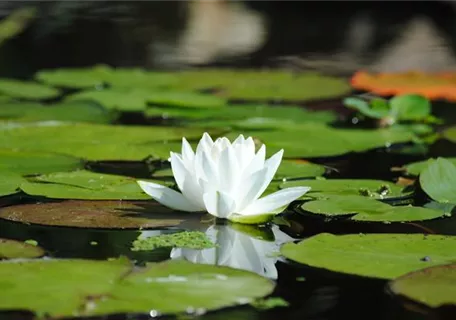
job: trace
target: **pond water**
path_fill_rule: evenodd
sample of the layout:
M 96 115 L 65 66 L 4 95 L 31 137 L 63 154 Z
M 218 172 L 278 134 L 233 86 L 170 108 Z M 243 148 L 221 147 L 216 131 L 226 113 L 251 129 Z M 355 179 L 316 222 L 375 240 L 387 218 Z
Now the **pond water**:
M 109 67 L 91 62 L 106 51 L 101 50 L 95 57 L 89 54 L 78 61 L 54 61 L 55 56 L 25 57 L 30 68 L 19 66 L 0 70 L 0 220 L 0 238 L 20 241 L 13 255 L 0 240 L 0 319 L 35 319 L 32 309 L 40 316 L 84 316 L 91 319 L 148 319 L 162 316 L 205 319 L 361 319 L 396 320 L 451 319 L 455 317 L 456 293 L 450 289 L 454 276 L 456 221 L 454 214 L 456 175 L 456 108 L 452 94 L 443 83 L 437 100 L 431 82 L 455 81 L 438 75 L 417 75 L 408 80 L 398 79 L 398 91 L 418 82 L 418 95 L 406 95 L 402 102 L 386 93 L 383 97 L 352 89 L 349 78 L 327 74 L 347 73 L 339 60 L 335 72 L 321 73 L 283 69 L 199 69 L 164 71 Z M 266 193 L 297 186 L 311 186 L 312 190 L 265 224 L 245 224 L 216 219 L 207 214 L 171 210 L 151 199 L 138 187 L 136 180 L 149 180 L 177 189 L 168 160 L 170 151 L 181 152 L 181 138 L 186 137 L 194 148 L 204 132 L 233 140 L 240 134 L 253 137 L 257 150 L 264 142 L 268 158 L 283 147 L 286 154 Z M 447 285 L 437 289 L 425 286 L 412 290 L 423 295 L 433 290 L 447 305 L 432 305 L 431 300 L 395 291 L 402 280 L 421 268 L 450 264 Z M 118 66 L 149 65 L 136 53 Z M 21 38 L 3 52 L 21 52 Z M 112 62 L 130 55 L 123 51 L 120 57 L 103 56 L 102 62 Z M 372 81 L 373 91 L 384 89 L 385 83 Z M 233 269 L 203 268 L 198 264 L 226 266 Z M 357 60 L 349 74 L 363 66 Z M 265 50 L 278 49 L 273 42 Z M 183 259 L 192 264 L 178 264 Z M 427 163 L 414 163 L 439 158 Z M 306 36 L 314 38 L 310 29 Z

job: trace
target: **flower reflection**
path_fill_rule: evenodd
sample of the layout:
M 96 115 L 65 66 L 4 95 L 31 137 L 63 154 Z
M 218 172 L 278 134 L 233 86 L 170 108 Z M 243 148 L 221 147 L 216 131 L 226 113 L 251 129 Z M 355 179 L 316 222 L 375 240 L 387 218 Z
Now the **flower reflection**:
M 211 225 L 205 232 L 208 237 L 216 244 L 215 248 L 199 250 L 183 248 L 173 248 L 170 255 L 171 259 L 184 259 L 196 263 L 210 264 L 224 266 L 251 271 L 272 279 L 277 279 L 278 274 L 275 264 L 278 259 L 278 254 L 280 246 L 286 242 L 295 240 L 283 232 L 276 226 L 269 228 L 259 228 L 244 225 L 240 228 L 238 224 L 228 224 L 226 225 Z

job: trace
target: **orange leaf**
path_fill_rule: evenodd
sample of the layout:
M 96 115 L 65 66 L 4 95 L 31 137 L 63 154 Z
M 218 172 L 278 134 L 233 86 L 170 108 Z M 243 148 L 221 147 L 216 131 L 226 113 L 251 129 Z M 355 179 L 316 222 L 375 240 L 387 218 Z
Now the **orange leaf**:
M 426 73 L 415 71 L 400 73 L 386 73 L 372 74 L 363 71 L 359 71 L 352 76 L 351 84 L 355 89 L 368 91 L 383 96 L 392 96 L 402 94 L 418 94 L 431 99 L 442 99 L 450 101 L 456 101 L 456 73 L 449 72 L 435 73 Z

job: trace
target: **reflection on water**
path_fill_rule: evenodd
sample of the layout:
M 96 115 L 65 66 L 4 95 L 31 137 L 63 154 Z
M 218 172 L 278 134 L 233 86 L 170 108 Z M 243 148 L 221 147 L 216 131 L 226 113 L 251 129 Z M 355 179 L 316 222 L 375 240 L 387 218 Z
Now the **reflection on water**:
M 216 244 L 216 247 L 202 250 L 189 249 L 185 248 L 174 248 L 170 255 L 171 259 L 184 259 L 196 263 L 200 263 L 224 266 L 251 271 L 272 279 L 277 279 L 278 273 L 275 265 L 278 259 L 278 254 L 280 246 L 286 242 L 295 240 L 284 233 L 276 226 L 262 230 L 253 227 L 238 229 L 233 225 L 211 225 L 205 232 L 208 238 Z M 272 233 L 272 240 L 270 236 Z

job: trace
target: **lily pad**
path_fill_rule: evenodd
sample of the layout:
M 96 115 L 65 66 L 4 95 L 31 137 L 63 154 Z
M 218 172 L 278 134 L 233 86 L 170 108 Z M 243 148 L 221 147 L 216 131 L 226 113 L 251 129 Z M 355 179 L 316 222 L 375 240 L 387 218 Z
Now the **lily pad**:
M 122 176 L 106 174 L 101 174 L 83 170 L 69 172 L 61 172 L 42 175 L 32 178 L 20 185 L 21 190 L 30 195 L 35 196 L 43 196 L 48 198 L 63 199 L 107 200 L 135 200 L 150 199 L 150 197 L 144 193 L 137 183 L 135 179 Z
M 434 159 L 430 159 L 423 161 L 415 162 L 408 164 L 403 167 L 407 174 L 411 175 L 416 176 L 420 175 L 423 170 L 428 167 L 428 165 L 432 163 Z M 456 165 L 456 158 L 444 158 L 446 159 Z
M 357 179 L 319 179 L 315 180 L 305 180 L 287 181 L 279 185 L 281 189 L 289 187 L 304 186 L 311 187 L 311 190 L 305 195 L 313 197 L 322 198 L 335 195 L 342 196 L 363 196 L 375 199 L 384 199 L 400 197 L 406 195 L 403 191 L 402 187 L 391 182 L 379 180 Z
M 18 174 L 12 172 L 4 171 L 0 171 L 0 196 L 4 196 L 14 194 L 19 192 L 19 187 L 25 180 Z
M 443 132 L 443 137 L 450 141 L 454 143 L 456 143 L 456 126 L 454 126 L 449 128 L 444 131 Z M 456 97 L 455 95 L 455 99 L 456 101 Z
M 51 87 L 33 82 L 30 82 L 4 78 L 0 80 L 0 93 L 14 98 L 18 98 L 38 100 L 48 99 L 57 97 L 61 94 L 59 90 Z
M 323 233 L 302 241 L 296 244 L 292 243 L 285 244 L 281 249 L 281 253 L 287 258 L 303 264 L 336 272 L 368 277 L 386 279 L 393 279 L 413 271 L 427 267 L 451 262 L 456 259 L 456 236 L 427 235 L 415 234 L 367 234 L 335 235 Z
M 126 260 L 102 261 L 80 260 L 50 260 L 0 264 L 0 277 L 5 280 L 0 285 L 0 309 L 24 309 L 33 311 L 38 314 L 47 314 L 52 317 L 103 315 L 118 313 L 163 314 L 175 314 L 196 310 L 211 310 L 249 303 L 256 299 L 269 294 L 274 288 L 274 284 L 269 280 L 249 272 L 222 267 L 194 264 L 184 261 L 171 261 L 148 264 L 146 268 L 132 270 L 132 266 Z M 222 291 L 224 295 L 214 295 L 214 291 Z M 13 272 L 16 276 L 10 277 Z M 55 300 L 62 301 L 56 304 Z
M 434 200 L 443 203 L 451 203 L 456 204 L 456 165 L 450 161 L 443 158 L 439 158 L 435 160 L 432 160 L 428 166 L 421 172 L 419 179 L 422 189 Z
M 0 125 L 0 148 L 11 149 L 17 148 L 26 151 L 54 152 L 82 158 L 89 160 L 141 160 L 149 156 L 156 156 L 154 148 L 162 155 L 166 150 L 166 157 L 169 157 L 169 149 L 165 142 L 170 141 L 179 141 L 184 137 L 190 140 L 200 138 L 204 130 L 197 128 L 190 128 L 151 126 L 113 126 L 97 124 L 88 124 L 80 123 L 76 124 L 60 123 L 39 123 L 13 127 Z M 210 133 L 216 133 L 215 129 Z
M 45 252 L 43 249 L 37 246 L 18 241 L 7 239 L 0 239 L 0 260 L 5 259 L 30 258 L 37 258 L 43 256 Z
M 63 226 L 83 228 L 135 229 L 156 228 L 175 227 L 186 221 L 193 220 L 199 221 L 202 215 L 196 214 L 188 214 L 176 212 L 152 201 L 136 201 L 132 202 L 122 201 L 86 201 L 68 200 L 68 201 L 33 204 L 24 204 L 5 207 L 0 209 L 0 218 L 13 221 L 29 224 L 34 224 L 54 226 Z
M 15 149 L 0 149 L 0 172 L 8 171 L 10 173 L 16 173 L 19 175 L 40 174 L 63 171 L 70 171 L 82 168 L 83 166 L 83 161 L 73 157 L 64 155 L 49 153 L 19 151 Z
M 391 282 L 389 286 L 393 293 L 397 295 L 402 296 L 432 308 L 437 308 L 444 305 L 451 305 L 456 306 L 456 263 L 437 266 L 427 268 L 410 273 L 400 277 Z
M 327 216 L 347 216 L 350 220 L 359 221 L 370 221 L 383 222 L 387 223 L 392 222 L 418 221 L 434 219 L 445 215 L 446 213 L 438 210 L 434 210 L 426 208 L 409 206 L 392 206 L 371 198 L 359 196 L 333 196 L 328 199 L 312 201 L 304 203 L 301 207 L 304 210 L 316 214 Z

